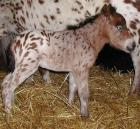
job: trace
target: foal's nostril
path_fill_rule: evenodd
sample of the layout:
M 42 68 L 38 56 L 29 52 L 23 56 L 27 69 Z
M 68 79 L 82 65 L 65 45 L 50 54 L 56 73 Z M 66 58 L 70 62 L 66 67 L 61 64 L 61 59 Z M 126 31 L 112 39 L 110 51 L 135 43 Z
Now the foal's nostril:
M 126 49 L 130 52 L 134 51 L 136 46 L 136 43 L 134 41 L 129 47 L 128 45 Z

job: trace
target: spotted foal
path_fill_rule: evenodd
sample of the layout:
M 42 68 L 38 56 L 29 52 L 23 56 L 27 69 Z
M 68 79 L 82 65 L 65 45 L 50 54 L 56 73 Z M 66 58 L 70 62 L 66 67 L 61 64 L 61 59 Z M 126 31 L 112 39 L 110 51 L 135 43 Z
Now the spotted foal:
M 89 95 L 88 82 L 88 78 L 90 69 L 93 65 L 98 55 L 98 54 L 106 43 L 110 43 L 113 46 L 124 51 L 128 52 L 132 51 L 135 47 L 135 43 L 133 39 L 131 34 L 126 27 L 125 21 L 123 17 L 119 14 L 114 11 L 116 10 L 110 11 L 110 7 L 104 6 L 100 15 L 95 19 L 85 25 L 74 30 L 69 30 L 56 32 L 42 31 L 26 31 L 22 33 L 19 37 L 18 35 L 11 47 L 12 53 L 15 59 L 15 67 L 14 71 L 8 74 L 4 79 L 2 83 L 2 89 L 3 87 L 2 93 L 3 101 L 5 105 L 5 111 L 9 114 L 11 110 L 14 97 L 14 92 L 17 87 L 26 79 L 30 76 L 37 71 L 38 67 L 44 68 L 48 70 L 58 71 L 64 71 L 69 72 L 69 103 L 71 104 L 77 91 L 80 99 L 80 111 L 82 116 L 88 116 L 88 99 Z

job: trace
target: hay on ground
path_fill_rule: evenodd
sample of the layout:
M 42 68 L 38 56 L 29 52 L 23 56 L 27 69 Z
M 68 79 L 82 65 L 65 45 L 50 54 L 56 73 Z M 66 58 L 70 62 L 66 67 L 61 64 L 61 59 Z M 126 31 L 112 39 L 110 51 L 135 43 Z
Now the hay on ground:
M 133 76 L 133 72 L 129 72 L 126 74 L 122 74 L 118 71 L 115 72 L 111 71 L 106 71 L 101 68 L 96 66 L 92 68 L 89 79 L 89 85 L 90 93 L 89 104 L 90 118 L 81 118 L 79 111 L 79 99 L 76 95 L 75 103 L 71 106 L 69 105 L 67 100 L 68 92 L 68 82 L 66 78 L 68 74 L 64 73 L 59 74 L 57 73 L 51 73 L 52 84 L 46 84 L 42 79 L 39 73 L 34 74 L 34 82 L 28 83 L 24 83 L 16 90 L 15 95 L 15 104 L 13 110 L 12 116 L 7 119 L 4 112 L 3 107 L 2 99 L 0 97 L 0 129 L 140 129 L 140 100 L 128 97 L 128 93 L 132 82 Z M 1 82 L 6 73 L 2 72 L 1 71 L 0 76 L 0 80 Z

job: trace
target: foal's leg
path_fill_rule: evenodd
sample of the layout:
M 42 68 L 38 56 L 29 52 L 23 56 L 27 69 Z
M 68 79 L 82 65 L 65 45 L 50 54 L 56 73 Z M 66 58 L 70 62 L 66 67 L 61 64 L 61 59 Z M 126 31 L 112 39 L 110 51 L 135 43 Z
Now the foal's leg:
M 52 83 L 50 76 L 50 73 L 47 69 L 44 75 L 43 74 L 43 79 L 48 83 Z
M 78 94 L 80 98 L 80 105 L 81 103 L 80 108 L 80 112 L 82 116 L 84 116 L 88 117 L 89 113 L 88 112 L 88 101 L 89 95 L 88 82 L 89 70 L 85 69 L 87 70 L 81 71 L 79 72 L 76 77 L 77 86 L 78 90 Z
M 69 99 L 68 100 L 69 104 L 72 104 L 73 100 L 74 100 L 75 94 L 77 90 L 76 79 L 75 81 L 76 77 L 75 79 L 75 74 L 72 72 L 70 72 L 69 77 Z
M 5 111 L 8 113 L 12 112 L 11 111 L 12 106 L 14 99 L 14 92 L 17 87 L 26 79 L 32 75 L 38 68 L 38 61 L 37 61 L 33 63 L 29 62 L 26 62 L 26 64 L 21 64 L 16 67 L 13 73 L 8 74 L 5 78 L 2 84 L 3 89 L 2 92 L 3 101 L 5 106 Z M 25 67 L 22 67 L 23 66 Z
M 42 68 L 39 68 L 39 71 L 41 75 L 42 76 L 44 81 L 48 83 L 51 83 L 50 74 L 51 73 L 47 70 Z

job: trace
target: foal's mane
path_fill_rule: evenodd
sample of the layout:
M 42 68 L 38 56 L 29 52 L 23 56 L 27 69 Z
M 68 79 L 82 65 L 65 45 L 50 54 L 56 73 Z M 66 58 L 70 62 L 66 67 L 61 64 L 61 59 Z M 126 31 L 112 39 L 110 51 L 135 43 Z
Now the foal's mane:
M 88 24 L 89 23 L 94 23 L 95 19 L 101 14 L 99 14 L 94 16 L 88 17 L 83 21 L 82 20 L 79 24 L 75 25 L 67 25 L 67 29 L 70 30 L 74 30 L 82 27 Z

